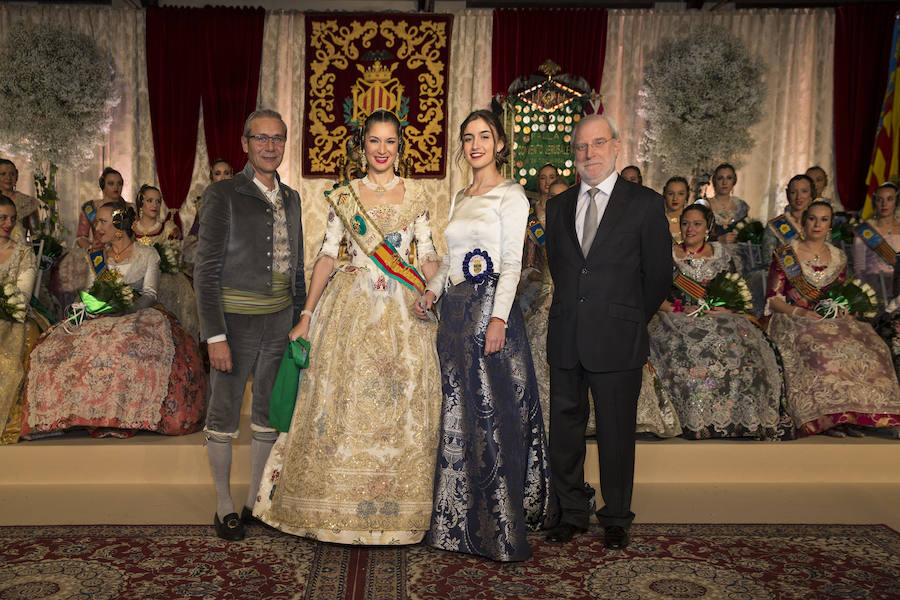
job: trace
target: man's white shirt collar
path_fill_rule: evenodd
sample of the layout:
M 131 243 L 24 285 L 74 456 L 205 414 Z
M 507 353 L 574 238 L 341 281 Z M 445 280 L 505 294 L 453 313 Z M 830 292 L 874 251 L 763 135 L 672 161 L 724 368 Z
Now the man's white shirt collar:
M 588 190 L 594 187 L 605 193 L 605 197 L 609 198 L 617 180 L 618 174 L 614 169 L 611 174 L 598 185 L 594 186 L 589 186 L 583 179 L 581 182 L 579 192 L 579 198 L 584 196 Z

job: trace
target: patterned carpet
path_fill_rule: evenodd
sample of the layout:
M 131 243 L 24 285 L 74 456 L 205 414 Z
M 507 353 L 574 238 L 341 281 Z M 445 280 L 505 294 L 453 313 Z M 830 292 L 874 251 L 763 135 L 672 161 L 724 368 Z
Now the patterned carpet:
M 215 537 L 210 526 L 88 526 L 0 527 L 0 600 L 197 599 L 395 600 L 592 599 L 655 600 L 698 599 L 761 600 L 900 599 L 900 534 L 884 526 L 798 525 L 639 525 L 633 528 L 632 543 L 626 551 L 606 551 L 596 529 L 566 545 L 548 545 L 538 533 L 532 537 L 534 556 L 524 563 L 508 564 L 425 548 L 351 548 L 311 542 L 254 525 L 244 542 L 228 544 Z

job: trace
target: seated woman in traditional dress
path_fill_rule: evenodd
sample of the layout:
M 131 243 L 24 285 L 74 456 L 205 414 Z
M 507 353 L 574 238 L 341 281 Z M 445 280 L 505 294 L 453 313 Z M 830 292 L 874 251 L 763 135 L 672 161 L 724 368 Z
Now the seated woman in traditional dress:
M 196 211 L 193 223 L 188 233 L 184 238 L 182 245 L 182 250 L 185 272 L 190 273 L 192 272 L 196 254 L 196 247 L 199 232 L 200 196 L 194 202 Z M 210 165 L 209 176 L 211 184 L 226 179 L 230 179 L 233 175 L 233 167 L 225 160 L 220 158 L 214 160 Z
M 706 286 L 721 276 L 741 273 L 737 261 L 720 242 L 706 242 L 709 229 L 714 226 L 714 216 L 707 206 L 697 203 L 685 209 L 681 217 L 682 243 L 673 247 L 674 279 L 671 294 L 649 326 L 653 351 L 651 358 L 675 406 L 685 437 L 692 439 L 731 437 L 777 438 L 781 416 L 780 409 L 783 393 L 783 376 L 776 352 L 759 326 L 747 318 L 746 314 L 713 304 L 700 310 L 704 303 L 714 301 L 707 294 Z
M 103 245 L 97 238 L 94 232 L 94 224 L 98 210 L 103 204 L 122 200 L 121 195 L 124 180 L 119 172 L 107 166 L 102 173 L 98 181 L 102 196 L 100 200 L 89 200 L 82 204 L 79 214 L 75 245 L 58 260 L 54 264 L 50 273 L 50 291 L 62 307 L 66 307 L 77 299 L 77 292 L 88 287 L 92 280 L 92 274 L 87 257 L 88 253 L 101 249 Z
M 106 277 L 105 271 L 116 271 L 137 296 L 130 312 L 85 319 L 79 324 L 75 318 L 57 325 L 44 334 L 30 354 L 23 407 L 22 432 L 26 438 L 86 426 L 94 436 L 110 435 L 127 438 L 141 429 L 175 436 L 196 432 L 202 427 L 205 404 L 206 377 L 197 344 L 187 331 L 169 313 L 154 309 L 159 273 L 159 256 L 152 248 L 134 242 L 132 227 L 135 216 L 133 209 L 120 202 L 103 204 L 96 212 L 94 234 L 103 247 L 91 254 L 92 274 Z
M 900 391 L 888 348 L 870 325 L 837 308 L 832 318 L 823 318 L 815 309 L 826 297 L 829 287 L 847 279 L 847 256 L 828 241 L 834 211 L 828 203 L 817 200 L 808 207 L 802 217 L 804 238 L 794 237 L 789 244 L 776 249 L 769 277 L 766 314 L 771 316 L 767 331 L 782 353 L 787 389 L 787 411 L 802 434 L 814 434 L 829 431 L 846 424 L 875 427 L 897 427 L 900 423 Z M 837 436 L 845 433 L 840 429 L 836 429 Z
M 635 183 L 642 184 L 643 182 L 642 174 L 639 167 L 635 165 L 628 165 L 621 170 L 620 174 L 622 178 L 628 181 Z
M 481 110 L 471 113 L 460 126 L 461 153 L 473 171 L 473 183 L 456 194 L 450 210 L 450 219 L 445 234 L 449 248 L 440 269 L 414 308 L 422 319 L 438 297 L 443 296 L 437 343 L 443 383 L 442 430 L 438 455 L 431 527 L 425 542 L 438 548 L 479 555 L 502 561 L 525 560 L 532 554 L 526 536 L 528 530 L 553 525 L 557 515 L 537 383 L 521 310 L 514 300 L 520 272 L 529 205 L 522 186 L 501 176 L 499 169 L 509 156 L 507 137 L 498 118 L 491 111 Z
M 731 195 L 737 182 L 736 169 L 730 163 L 722 163 L 715 168 L 712 179 L 714 197 L 697 200 L 712 209 L 715 219 L 714 227 L 709 232 L 711 240 L 718 241 L 722 243 L 735 243 L 737 236 L 735 225 L 747 217 L 749 210 L 748 204 L 736 196 Z
M 16 242 L 23 242 L 26 238 L 25 231 L 38 232 L 40 219 L 38 210 L 41 203 L 35 198 L 15 190 L 19 175 L 16 165 L 8 159 L 0 159 L 0 193 L 12 200 L 15 206 L 17 215 L 16 224 L 13 230 L 11 239 Z
M 684 177 L 678 176 L 674 176 L 667 181 L 664 187 L 662 194 L 664 198 L 666 216 L 668 221 L 670 233 L 674 243 L 678 244 L 682 243 L 681 224 L 681 216 L 684 209 L 687 205 L 689 196 L 689 186 L 688 182 Z
M 167 269 L 161 272 L 157 294 L 158 300 L 166 309 L 170 310 L 195 339 L 199 338 L 199 322 L 196 299 L 191 282 L 181 270 L 181 231 L 171 218 L 167 220 L 160 190 L 154 186 L 143 184 L 138 192 L 135 203 L 138 217 L 133 226 L 136 241 L 158 252 L 157 244 L 167 256 Z
M 796 239 L 803 240 L 804 230 L 801 224 L 802 216 L 812 201 L 814 186 L 812 181 L 806 174 L 798 174 L 791 178 L 786 188 L 786 195 L 788 203 L 783 214 L 770 220 L 763 234 L 762 248 L 762 259 L 764 264 L 770 264 L 773 259 L 773 253 L 776 248 L 786 245 Z
M 821 200 L 830 204 L 835 212 L 842 212 L 846 210 L 838 198 L 832 198 L 825 195 L 828 184 L 828 175 L 821 166 L 815 165 L 806 170 L 805 174 L 810 177 L 813 184 L 813 196 L 815 200 Z
M 875 217 L 857 226 L 855 230 L 856 235 L 853 245 L 853 269 L 856 276 L 874 288 L 876 292 L 887 302 L 893 298 L 893 278 L 896 252 L 900 247 L 900 221 L 894 217 L 897 197 L 897 186 L 890 181 L 878 187 L 872 197 Z
M 0 444 L 15 443 L 18 439 L 20 428 L 21 394 L 26 354 L 26 334 L 27 324 L 23 314 L 21 320 L 10 320 L 0 319 Z M 5 195 L 0 195 L 0 289 L 10 284 L 23 294 L 25 306 L 32 295 L 37 269 L 35 256 L 30 246 L 23 243 L 17 243 L 13 238 L 17 220 L 16 206 L 12 199 Z
M 518 300 L 523 312 L 527 313 L 540 294 L 541 290 L 543 274 L 546 269 L 546 259 L 543 243 L 545 220 L 546 203 L 551 196 L 550 189 L 558 180 L 559 174 L 558 169 L 553 165 L 547 162 L 538 172 L 538 195 L 530 204 L 522 265 L 521 279 L 518 289 Z M 565 189 L 565 183 L 561 182 Z
M 303 373 L 289 431 L 278 437 L 266 465 L 253 515 L 282 531 L 328 542 L 370 545 L 418 543 L 428 529 L 440 416 L 440 372 L 435 344 L 436 324 L 415 319 L 411 307 L 426 279 L 439 267 L 430 229 L 430 199 L 421 183 L 395 175 L 404 144 L 399 119 L 389 111 L 377 110 L 365 120 L 362 130 L 366 176 L 333 189 L 327 197 L 330 206 L 324 240 L 314 267 L 303 312 L 289 336 L 308 338 L 311 344 L 309 367 Z M 347 238 L 349 262 L 335 271 L 339 245 Z M 411 266 L 410 248 L 414 239 L 422 274 Z

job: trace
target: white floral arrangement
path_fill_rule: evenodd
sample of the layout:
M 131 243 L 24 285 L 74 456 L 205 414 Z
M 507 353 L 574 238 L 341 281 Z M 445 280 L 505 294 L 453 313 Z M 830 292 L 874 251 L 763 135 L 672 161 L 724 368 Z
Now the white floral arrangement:
M 644 82 L 639 94 L 643 100 L 638 113 L 646 120 L 646 127 L 641 144 L 639 160 L 653 162 L 661 159 L 667 172 L 700 174 L 709 173 L 714 166 L 724 160 L 740 164 L 739 156 L 750 151 L 754 144 L 749 128 L 760 120 L 766 91 L 763 62 L 751 55 L 745 44 L 733 34 L 720 27 L 710 27 L 700 37 L 694 33 L 679 39 L 668 39 L 663 42 L 645 69 Z
M 174 274 L 180 271 L 182 265 L 180 248 L 176 247 L 176 240 L 167 240 L 154 243 L 154 247 L 157 251 L 160 257 L 160 271 L 164 273 Z
M 17 322 L 24 322 L 27 312 L 27 303 L 24 295 L 18 287 L 11 283 L 7 283 L 2 286 L 2 291 L 0 291 L 0 319 Z
M 111 109 L 119 103 L 120 97 L 116 84 L 117 75 L 111 54 L 101 49 L 91 37 L 62 28 L 32 25 L 12 27 L 0 50 L 0 151 L 17 154 L 33 162 L 47 161 L 52 164 L 76 167 L 93 158 L 95 149 L 109 129 L 112 117 Z

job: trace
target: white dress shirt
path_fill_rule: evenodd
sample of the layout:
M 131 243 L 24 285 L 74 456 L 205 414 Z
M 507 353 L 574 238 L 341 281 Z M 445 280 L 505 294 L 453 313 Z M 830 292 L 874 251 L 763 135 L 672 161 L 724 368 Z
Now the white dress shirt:
M 465 280 L 463 262 L 466 254 L 477 248 L 487 252 L 493 264 L 493 272 L 500 274 L 495 291 L 491 316 L 507 321 L 515 296 L 520 275 L 524 242 L 530 205 L 521 185 L 507 179 L 485 194 L 478 196 L 465 196 L 463 191 L 458 192 L 451 207 L 449 222 L 445 232 L 448 249 L 440 268 L 427 287 L 438 299 L 447 285 L 455 285 Z
M 584 224 L 588 203 L 591 199 L 588 190 L 595 187 L 601 191 L 593 198 L 597 208 L 598 224 L 602 221 L 603 216 L 609 201 L 610 196 L 618 177 L 618 173 L 614 170 L 611 175 L 595 186 L 590 186 L 582 180 L 580 185 L 578 198 L 576 206 L 575 222 L 576 232 L 580 244 L 583 240 Z

